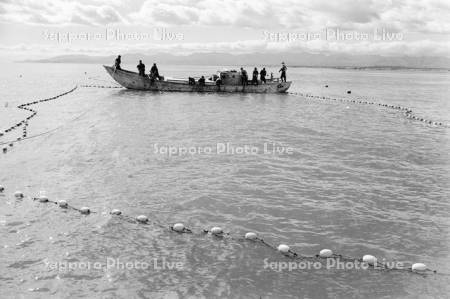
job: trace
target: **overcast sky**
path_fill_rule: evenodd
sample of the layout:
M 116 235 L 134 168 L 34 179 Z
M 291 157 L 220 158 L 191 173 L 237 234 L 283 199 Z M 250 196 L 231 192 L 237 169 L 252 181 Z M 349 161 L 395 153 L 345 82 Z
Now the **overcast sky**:
M 38 57 L 65 54 L 110 55 L 129 52 L 167 52 L 175 54 L 185 54 L 195 52 L 223 52 L 244 53 L 248 52 L 303 51 L 318 53 L 333 53 L 424 56 L 450 56 L 449 36 L 450 32 L 450 1 L 428 0 L 371 1 L 289 0 L 248 0 L 244 1 L 228 0 L 88 0 L 75 1 L 54 0 L 0 0 L 0 51 L 3 57 Z

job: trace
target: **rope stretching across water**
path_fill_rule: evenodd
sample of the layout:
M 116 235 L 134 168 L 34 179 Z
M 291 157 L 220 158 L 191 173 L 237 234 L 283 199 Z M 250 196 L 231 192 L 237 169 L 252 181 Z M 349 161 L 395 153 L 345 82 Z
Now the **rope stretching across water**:
M 22 137 L 18 137 L 17 139 L 13 141 L 1 142 L 0 145 L 10 144 L 8 146 L 12 147 L 14 143 L 27 139 L 29 139 L 46 134 L 59 128 L 54 129 L 43 133 L 28 137 L 27 129 L 30 120 L 36 116 L 38 112 L 36 110 L 29 108 L 29 106 L 44 102 L 55 100 L 66 95 L 75 91 L 78 85 L 66 92 L 57 95 L 52 97 L 34 101 L 18 105 L 17 108 L 23 110 L 27 111 L 32 112 L 31 114 L 21 121 L 12 126 L 4 131 L 5 132 L 0 132 L 0 137 L 3 137 L 5 134 L 13 131 L 23 125 L 23 132 Z M 3 153 L 7 153 L 8 150 L 6 146 L 3 149 Z
M 341 255 L 335 254 L 330 250 L 326 249 L 330 254 L 325 257 L 320 254 L 312 256 L 301 255 L 293 251 L 286 245 L 282 244 L 276 247 L 268 243 L 261 238 L 257 237 L 255 233 L 247 233 L 245 237 L 239 237 L 223 232 L 221 228 L 215 227 L 209 230 L 205 229 L 195 232 L 193 229 L 185 227 L 180 223 L 168 226 L 156 221 L 149 221 L 148 217 L 142 215 L 134 217 L 123 215 L 121 211 L 117 210 L 113 210 L 110 214 L 120 217 L 128 222 L 140 224 L 147 224 L 151 223 L 161 228 L 174 232 L 180 233 L 199 234 L 203 235 L 208 234 L 221 239 L 231 239 L 237 241 L 251 241 L 259 243 L 267 247 L 280 252 L 285 256 L 294 260 L 311 260 L 322 261 L 328 259 L 341 259 L 356 262 L 365 262 L 360 258 L 346 257 Z M 70 90 L 53 97 L 26 103 L 16 107 L 33 113 L 20 122 L 4 131 L 8 133 L 23 125 L 23 135 L 15 141 L 11 141 L 10 146 L 15 142 L 40 136 L 47 134 L 60 128 L 61 126 L 52 130 L 39 134 L 33 136 L 27 137 L 27 133 L 28 121 L 32 119 L 37 113 L 37 111 L 27 107 L 39 103 L 54 100 L 70 93 L 76 90 L 78 86 L 76 86 Z M 339 99 L 309 95 L 305 95 L 301 93 L 292 93 L 290 94 L 318 99 L 322 99 L 338 101 L 381 106 L 405 112 L 405 115 L 410 118 L 425 122 L 430 124 L 442 126 L 444 124 L 425 120 L 414 115 L 411 109 L 405 107 L 389 105 L 380 103 L 357 100 Z M 389 270 L 404 271 L 416 273 L 423 275 L 429 273 L 435 273 L 437 272 L 429 269 L 423 264 L 415 264 L 409 269 L 388 267 L 386 264 L 375 261 L 375 265 L 371 265 L 373 269 Z M 73 207 L 64 201 L 54 202 L 43 196 L 32 199 L 44 203 L 53 203 L 63 208 L 73 210 L 85 215 L 96 213 L 85 207 L 79 208 Z M 114 88 L 122 88 L 115 86 L 81 85 L 81 87 Z M 23 194 L 19 191 L 16 198 L 23 198 Z M 4 187 L 0 185 L 0 193 L 4 192 Z M 3 152 L 7 153 L 7 148 L 3 148 Z M 0 133 L 0 137 L 4 136 L 4 133 Z M 7 144 L 7 141 L 0 144 L 0 145 Z M 415 265 L 419 271 L 415 271 Z M 83 114 L 74 119 L 80 118 Z M 372 255 L 367 257 L 375 258 Z
M 210 235 L 219 240 L 229 239 L 238 242 L 251 242 L 258 243 L 275 251 L 279 252 L 285 257 L 293 261 L 309 261 L 323 263 L 329 260 L 334 260 L 338 262 L 347 262 L 358 263 L 366 267 L 362 269 L 380 270 L 383 271 L 402 271 L 426 276 L 430 274 L 436 274 L 438 271 L 427 268 L 425 264 L 417 263 L 409 267 L 405 267 L 391 266 L 387 263 L 380 262 L 373 256 L 367 255 L 362 258 L 351 257 L 333 253 L 330 249 L 324 249 L 318 254 L 310 256 L 299 254 L 289 248 L 289 246 L 282 244 L 277 247 L 267 242 L 262 238 L 258 237 L 255 233 L 250 232 L 242 236 L 237 236 L 224 231 L 219 227 L 214 227 L 210 229 L 190 228 L 186 227 L 181 223 L 170 225 L 162 223 L 156 219 L 149 220 L 148 216 L 142 215 L 135 217 L 124 215 L 119 209 L 110 210 L 110 214 L 129 223 L 146 226 L 151 224 L 167 231 L 182 234 L 194 234 L 200 236 Z M 50 203 L 58 206 L 63 209 L 67 209 L 78 212 L 84 215 L 88 215 L 96 212 L 87 207 L 78 208 L 68 204 L 65 200 L 57 201 L 49 200 L 47 196 L 41 195 L 37 197 L 28 198 L 41 203 Z M 14 194 L 17 199 L 21 199 L 25 198 L 22 192 L 18 191 Z M 0 194 L 6 189 L 2 186 L 0 186 Z M 442 276 L 447 274 L 440 273 Z M 324 251 L 328 251 L 325 255 Z
M 449 127 L 449 125 L 444 123 L 430 120 L 426 119 L 415 114 L 413 114 L 413 110 L 410 108 L 397 105 L 393 105 L 382 103 L 372 101 L 362 100 L 355 100 L 339 98 L 335 98 L 324 96 L 313 95 L 296 92 L 291 92 L 288 94 L 310 98 L 320 100 L 326 100 L 343 102 L 350 103 L 369 105 L 373 105 L 388 108 L 399 111 L 403 111 L 405 116 L 410 119 L 422 122 L 428 125 Z

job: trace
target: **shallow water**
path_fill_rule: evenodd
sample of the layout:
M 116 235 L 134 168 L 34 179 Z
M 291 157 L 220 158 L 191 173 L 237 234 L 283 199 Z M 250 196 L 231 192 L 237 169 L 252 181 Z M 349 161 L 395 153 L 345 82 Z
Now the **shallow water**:
M 59 100 L 36 105 L 39 114 L 29 123 L 28 134 L 32 136 L 55 129 L 47 134 L 17 143 L 5 154 L 0 155 L 0 184 L 7 188 L 0 198 L 0 285 L 3 297 L 165 297 L 338 298 L 365 297 L 399 297 L 444 298 L 449 291 L 450 258 L 449 254 L 450 196 L 449 128 L 429 126 L 409 120 L 397 111 L 373 106 L 314 100 L 292 95 L 148 93 L 115 89 L 80 88 Z M 364 97 L 385 103 L 411 107 L 417 115 L 449 124 L 449 72 L 413 71 L 348 70 L 289 68 L 288 79 L 294 81 L 291 91 L 346 98 Z M 324 247 L 348 256 L 360 257 L 365 254 L 407 263 L 422 262 L 442 274 L 424 276 L 400 271 L 313 269 L 275 271 L 265 266 L 265 262 L 290 261 L 269 248 L 253 243 L 201 235 L 178 235 L 156 225 L 138 225 L 107 214 L 115 207 L 130 215 L 146 214 L 155 222 L 166 225 L 180 221 L 197 230 L 218 225 L 236 236 L 253 230 L 271 244 L 287 243 L 297 252 L 311 256 Z M 70 89 L 77 83 L 110 84 L 106 73 L 96 65 L 13 64 L 0 77 L 0 129 L 4 130 L 28 114 L 13 107 L 22 103 L 55 95 Z M 17 189 L 32 197 L 43 191 L 52 200 L 64 199 L 76 207 L 88 206 L 97 213 L 86 216 L 28 199 L 16 200 L 12 195 Z M 160 66 L 161 73 L 183 76 L 211 73 L 218 67 Z M 216 154 L 217 145 L 228 143 L 231 147 L 254 146 L 257 154 Z M 148 262 L 151 268 L 145 270 L 118 266 L 104 267 L 109 260 L 123 263 Z M 196 153 L 180 155 L 161 154 L 165 147 L 196 147 Z M 293 154 L 263 153 L 264 143 L 292 149 Z M 91 262 L 91 269 L 63 269 L 68 262 L 78 262 L 79 268 Z M 0 143 L 18 137 L 19 131 L 0 138 Z M 213 153 L 198 153 L 198 148 L 211 148 Z M 167 269 L 178 261 L 182 269 Z M 102 265 L 101 269 L 94 269 L 94 262 Z

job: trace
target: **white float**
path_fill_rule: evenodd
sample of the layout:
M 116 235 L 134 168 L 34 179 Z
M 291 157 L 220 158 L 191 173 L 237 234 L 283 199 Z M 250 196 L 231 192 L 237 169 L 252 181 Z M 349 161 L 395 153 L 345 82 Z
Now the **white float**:
M 121 211 L 117 209 L 113 209 L 110 213 L 110 214 L 115 215 L 120 215 L 123 213 Z
M 319 252 L 319 256 L 323 258 L 327 258 L 332 256 L 333 255 L 333 251 L 329 249 L 323 249 Z
M 44 202 L 42 203 L 47 202 L 49 201 L 47 196 L 43 195 L 40 195 L 38 199 L 39 201 L 40 202 Z
M 172 229 L 177 232 L 183 232 L 185 230 L 185 226 L 181 223 L 177 223 L 173 225 Z
M 83 214 L 88 215 L 86 214 L 90 214 L 90 209 L 87 207 L 81 207 L 80 209 L 80 213 Z
M 219 235 L 223 233 L 223 232 L 222 228 L 218 227 L 214 227 L 211 229 L 211 233 L 215 235 Z
M 140 215 L 136 217 L 136 220 L 139 222 L 144 223 L 148 222 L 148 217 L 144 215 Z
M 290 249 L 288 245 L 282 244 L 280 244 L 277 248 L 277 250 L 283 253 L 288 253 Z
M 68 205 L 67 201 L 63 200 L 60 200 L 58 203 L 59 207 L 63 208 L 67 208 L 68 206 Z
M 377 260 L 377 258 L 371 255 L 364 255 L 363 258 L 363 262 L 368 263 L 366 264 L 372 265 L 376 264 Z
M 413 264 L 411 268 L 413 272 L 414 271 L 425 271 L 427 270 L 427 266 L 425 264 L 421 263 L 417 263 Z
M 18 198 L 23 198 L 24 196 L 22 192 L 20 191 L 16 191 L 14 194 L 15 197 Z
M 249 232 L 245 234 L 245 239 L 253 240 L 257 239 L 257 237 L 256 233 L 250 232 Z

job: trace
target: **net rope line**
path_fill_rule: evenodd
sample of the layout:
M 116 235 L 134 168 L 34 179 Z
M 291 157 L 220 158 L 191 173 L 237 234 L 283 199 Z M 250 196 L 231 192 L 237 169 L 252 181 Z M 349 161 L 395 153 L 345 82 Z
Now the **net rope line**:
M 37 115 L 37 110 L 28 107 L 29 106 L 44 102 L 55 100 L 73 92 L 78 88 L 77 84 L 76 86 L 69 90 L 55 96 L 34 101 L 24 103 L 17 106 L 18 109 L 24 110 L 32 113 L 24 119 L 12 126 L 7 129 L 3 132 L 0 132 L 0 137 L 3 137 L 7 133 L 11 132 L 20 127 L 23 126 L 23 132 L 21 137 L 16 138 L 16 140 L 12 140 L 8 141 L 0 142 L 0 145 L 10 144 L 8 146 L 12 147 L 14 143 L 24 140 L 33 138 L 47 134 L 58 129 L 65 125 L 62 125 L 54 129 L 38 134 L 32 136 L 28 136 L 27 128 L 31 119 Z M 7 153 L 7 149 L 5 146 L 3 149 L 3 153 Z M 74 120 L 80 117 L 82 117 L 78 115 Z
M 56 128 L 42 133 L 27 137 L 27 133 L 26 129 L 28 125 L 28 121 L 36 115 L 37 111 L 28 107 L 28 106 L 56 99 L 73 92 L 79 87 L 77 85 L 69 91 L 56 95 L 56 96 L 22 104 L 16 107 L 33 113 L 29 117 L 4 131 L 7 133 L 23 125 L 23 135 L 15 141 L 9 141 L 11 147 L 14 142 L 29 139 L 51 133 L 66 125 L 66 123 Z M 399 110 L 404 110 L 407 116 L 415 119 L 411 109 L 404 107 L 371 102 L 345 99 L 338 99 L 322 96 L 315 96 L 299 93 L 290 93 L 290 94 L 308 97 L 338 101 L 373 105 L 377 105 Z M 268 247 L 281 252 L 286 256 L 295 259 L 312 259 L 319 258 L 324 259 L 320 255 L 310 256 L 300 255 L 293 251 L 286 245 L 282 244 L 276 248 L 276 247 L 266 242 L 262 239 L 258 237 L 252 232 L 247 234 L 253 234 L 251 240 L 258 241 Z M 230 238 L 236 240 L 242 240 L 242 237 L 237 239 L 228 233 L 224 233 L 219 227 L 214 227 L 210 230 L 203 229 L 202 233 L 211 234 L 217 237 L 226 238 Z M 87 208 L 76 208 L 65 203 L 51 201 L 39 198 L 39 202 L 51 202 L 57 204 L 63 208 L 70 208 L 84 214 L 96 213 Z M 120 211 L 116 214 L 111 211 L 111 214 L 121 216 L 129 222 L 148 223 L 148 217 L 141 215 L 135 218 L 123 215 Z M 192 233 L 194 232 L 190 229 L 179 223 L 173 226 L 169 226 L 170 230 L 180 233 Z M 362 261 L 365 259 L 346 257 L 332 253 L 325 258 L 338 258 L 349 259 L 355 261 Z M 80 87 L 118 88 L 122 87 L 108 86 L 80 85 Z M 405 270 L 388 267 L 383 263 L 375 262 L 381 265 L 382 270 Z M 162 228 L 166 228 L 166 226 L 158 222 L 150 222 Z M 73 121 L 79 118 L 88 111 L 85 111 L 71 121 Z M 430 271 L 434 273 L 437 272 L 427 268 L 420 271 Z M 4 187 L 0 186 L 0 193 L 4 191 Z M 412 272 L 419 273 L 411 269 L 405 269 Z M 1 146 L 9 142 L 4 142 L 0 144 Z M 0 137 L 4 136 L 4 133 L 0 133 Z M 434 123 L 442 126 L 442 123 Z M 429 120 L 430 125 L 434 122 Z M 216 232 L 220 229 L 220 233 Z M 248 239 L 246 234 L 245 239 Z M 4 147 L 3 151 L 6 152 Z M 178 229 L 182 226 L 181 230 Z M 178 228 L 174 227 L 178 225 Z
M 442 122 L 434 121 L 421 117 L 416 114 L 413 114 L 413 110 L 411 108 L 405 107 L 399 105 L 395 105 L 387 104 L 379 102 L 367 100 L 356 100 L 340 98 L 336 98 L 325 96 L 312 95 L 307 93 L 293 92 L 288 92 L 288 94 L 298 96 L 322 100 L 329 100 L 350 103 L 371 105 L 389 108 L 394 110 L 403 111 L 406 118 L 417 121 L 422 122 L 429 125 L 436 126 L 450 127 L 450 125 Z M 124 88 L 118 85 L 110 86 L 112 85 L 102 85 L 88 84 L 86 85 L 79 85 L 82 87 L 105 88 Z M 102 81 L 106 82 L 111 83 L 112 82 L 106 80 L 96 79 L 94 77 L 90 77 L 87 79 Z
M 134 217 L 123 214 L 119 209 L 112 209 L 109 213 L 112 217 L 116 217 L 129 223 L 146 226 L 147 225 L 153 225 L 171 232 L 182 234 L 191 234 L 199 236 L 210 235 L 215 238 L 221 240 L 229 239 L 239 242 L 247 241 L 262 244 L 262 245 L 280 253 L 285 257 L 292 261 L 311 261 L 323 263 L 330 259 L 334 259 L 338 261 L 360 263 L 367 266 L 367 269 L 378 271 L 400 271 L 412 273 L 424 276 L 431 274 L 436 274 L 450 276 L 450 274 L 441 273 L 429 268 L 424 264 L 420 263 L 415 263 L 408 267 L 391 266 L 388 262 L 381 262 L 375 257 L 370 255 L 366 255 L 361 258 L 357 258 L 335 253 L 328 249 L 321 250 L 319 254 L 313 255 L 304 255 L 296 252 L 287 245 L 281 244 L 277 246 L 267 242 L 262 238 L 250 231 L 243 236 L 237 236 L 228 232 L 224 232 L 220 227 L 213 227 L 210 229 L 202 229 L 198 227 L 193 227 L 189 228 L 180 223 L 166 225 L 155 219 L 150 220 L 147 216 L 141 215 Z M 51 200 L 46 196 L 41 194 L 37 197 L 25 197 L 22 192 L 16 191 L 14 195 L 16 199 L 22 199 L 26 198 L 44 204 L 53 204 L 58 206 L 62 209 L 70 210 L 78 212 L 83 215 L 87 216 L 91 214 L 100 214 L 100 212 L 96 212 L 87 207 L 78 208 L 69 204 L 65 200 L 55 201 Z M 6 189 L 2 186 L 0 186 L 0 195 Z
M 18 105 L 17 108 L 23 110 L 31 112 L 31 114 L 24 119 L 8 128 L 2 132 L 0 130 L 0 138 L 20 127 L 23 126 L 23 131 L 22 136 L 17 138 L 14 140 L 0 141 L 0 146 L 8 145 L 12 148 L 15 143 L 25 140 L 30 139 L 49 134 L 60 129 L 70 123 L 80 118 L 87 113 L 91 109 L 87 109 L 76 117 L 61 125 L 53 129 L 48 130 L 44 132 L 30 136 L 28 136 L 27 128 L 31 119 L 37 115 L 38 111 L 29 107 L 29 106 L 38 104 L 44 102 L 55 100 L 66 95 L 75 91 L 79 87 L 86 87 L 109 88 L 123 88 L 119 86 L 111 86 L 89 85 L 75 85 L 75 87 L 67 91 L 52 97 L 42 99 L 28 102 Z M 3 152 L 5 155 L 8 151 L 8 147 L 3 147 Z M 89 78 L 95 80 L 101 80 L 94 78 Z
M 90 87 L 97 88 L 122 88 L 124 87 L 118 86 L 111 86 L 103 85 L 99 85 L 91 84 L 93 85 L 87 84 L 83 85 L 80 85 L 80 87 L 84 87 L 86 88 Z
M 328 100 L 332 101 L 358 104 L 378 106 L 388 108 L 399 111 L 403 111 L 406 118 L 413 120 L 422 122 L 429 125 L 436 126 L 450 127 L 450 124 L 445 123 L 431 120 L 421 117 L 420 117 L 412 112 L 414 111 L 410 108 L 398 105 L 394 105 L 373 101 L 371 100 L 353 99 L 337 98 L 326 96 L 313 95 L 308 93 L 294 92 L 289 92 L 290 95 L 300 96 L 302 97 L 315 99 L 320 100 Z
M 103 82 L 111 83 L 118 86 L 120 85 L 118 83 L 111 80 L 101 79 L 99 79 L 100 76 L 91 77 L 93 76 L 89 77 L 86 79 L 91 80 Z
M 21 138 L 21 140 L 26 140 L 31 139 L 49 134 L 50 134 L 66 126 L 70 123 L 79 119 L 87 113 L 88 113 L 90 109 L 91 108 L 87 109 L 74 118 L 69 120 L 63 124 L 55 128 L 42 132 L 38 134 L 32 135 L 25 137 Z M 3 145 L 19 142 L 18 140 L 11 140 L 13 141 L 0 142 L 0 146 Z
M 110 80 L 101 79 L 97 78 L 101 76 L 96 76 L 94 77 L 89 77 L 86 79 L 91 80 L 92 80 L 100 82 L 105 82 L 114 85 L 105 85 L 89 84 L 89 82 L 85 84 L 80 85 L 80 87 L 85 87 L 104 88 L 123 88 L 122 86 L 115 82 Z

